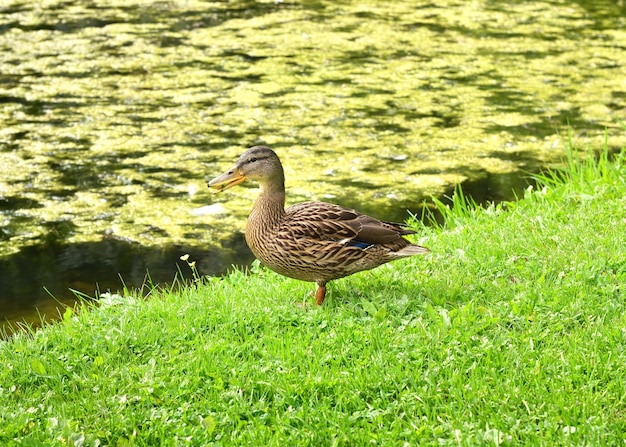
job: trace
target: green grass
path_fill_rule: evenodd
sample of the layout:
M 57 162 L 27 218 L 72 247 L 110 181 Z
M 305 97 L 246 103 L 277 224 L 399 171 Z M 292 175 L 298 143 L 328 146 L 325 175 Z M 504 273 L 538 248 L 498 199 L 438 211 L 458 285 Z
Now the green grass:
M 66 311 L 62 322 L 0 343 L 0 445 L 160 445 L 345 446 L 368 445 L 619 445 L 626 436 L 626 167 L 622 156 L 578 159 L 572 151 L 565 169 L 538 177 L 539 185 L 517 201 L 479 209 L 458 193 L 450 209 L 436 201 L 446 223 L 430 228 L 415 222 L 420 241 L 433 250 L 430 255 L 402 261 L 331 283 L 326 304 L 321 309 L 308 305 L 313 285 L 283 278 L 255 264 L 250 272 L 236 271 L 224 278 L 205 278 L 194 287 L 154 293 L 147 301 L 132 295 L 103 297 L 101 306 L 90 311 Z

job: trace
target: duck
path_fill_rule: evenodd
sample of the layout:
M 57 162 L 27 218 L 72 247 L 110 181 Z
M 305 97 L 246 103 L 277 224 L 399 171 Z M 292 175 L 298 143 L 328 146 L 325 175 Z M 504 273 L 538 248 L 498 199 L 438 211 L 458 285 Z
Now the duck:
M 208 182 L 208 187 L 219 193 L 248 180 L 259 183 L 260 190 L 248 218 L 245 231 L 245 239 L 254 256 L 268 268 L 284 276 L 303 281 L 315 282 L 317 286 L 314 296 L 316 305 L 322 305 L 326 295 L 328 282 L 362 271 L 369 270 L 391 261 L 430 252 L 428 248 L 413 243 L 404 237 L 416 233 L 402 224 L 382 221 L 353 209 L 335 204 L 317 201 L 297 203 L 285 209 L 286 194 L 284 169 L 278 155 L 267 146 L 253 146 L 243 153 L 232 168 Z

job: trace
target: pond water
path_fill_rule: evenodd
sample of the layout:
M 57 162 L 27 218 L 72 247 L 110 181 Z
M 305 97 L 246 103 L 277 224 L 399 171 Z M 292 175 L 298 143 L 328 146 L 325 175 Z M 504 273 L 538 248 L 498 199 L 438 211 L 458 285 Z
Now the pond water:
M 141 287 L 148 269 L 153 282 L 171 281 L 177 270 L 189 273 L 179 256 L 189 252 L 203 274 L 222 274 L 233 263 L 246 264 L 251 258 L 241 234 L 255 192 L 252 184 L 214 197 L 206 188 L 206 180 L 222 173 L 247 146 L 263 143 L 275 148 L 285 163 L 289 203 L 318 198 L 354 207 L 388 220 L 403 220 L 430 196 L 442 197 L 461 182 L 480 199 L 512 198 L 511 190 L 523 188 L 526 175 L 558 161 L 569 138 L 579 147 L 602 148 L 606 133 L 613 149 L 626 145 L 616 123 L 626 112 L 626 11 L 623 1 L 404 1 L 219 2 L 187 0 L 149 2 L 128 0 L 5 0 L 0 7 L 0 169 L 0 319 L 24 319 L 35 310 L 54 315 L 57 301 L 73 300 L 70 287 L 88 295 L 121 287 L 120 275 L 128 287 Z

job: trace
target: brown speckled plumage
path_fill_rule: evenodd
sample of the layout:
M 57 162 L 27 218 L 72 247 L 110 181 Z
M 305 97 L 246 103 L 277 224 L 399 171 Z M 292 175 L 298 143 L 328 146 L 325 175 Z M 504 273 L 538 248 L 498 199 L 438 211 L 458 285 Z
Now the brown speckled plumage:
M 427 253 L 428 249 L 411 243 L 402 236 L 415 233 L 399 224 L 383 222 L 354 210 L 337 205 L 323 202 L 305 202 L 296 204 L 284 210 L 285 194 L 283 168 L 277 155 L 269 147 L 255 146 L 243 154 L 232 169 L 208 183 L 210 187 L 223 190 L 249 179 L 259 181 L 261 190 L 248 219 L 246 230 L 246 240 L 253 253 L 263 264 L 280 274 L 297 279 L 317 283 L 316 304 L 323 303 L 327 281 L 347 276 L 360 271 L 371 269 L 393 260 L 418 254 Z

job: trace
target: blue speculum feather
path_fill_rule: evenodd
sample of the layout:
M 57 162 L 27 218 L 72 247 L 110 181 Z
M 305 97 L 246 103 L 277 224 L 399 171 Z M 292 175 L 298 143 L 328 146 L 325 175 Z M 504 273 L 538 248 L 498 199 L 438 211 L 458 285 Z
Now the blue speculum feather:
M 373 244 L 360 241 L 353 240 L 348 243 L 349 247 L 350 246 L 356 247 L 364 249 L 373 245 Z

